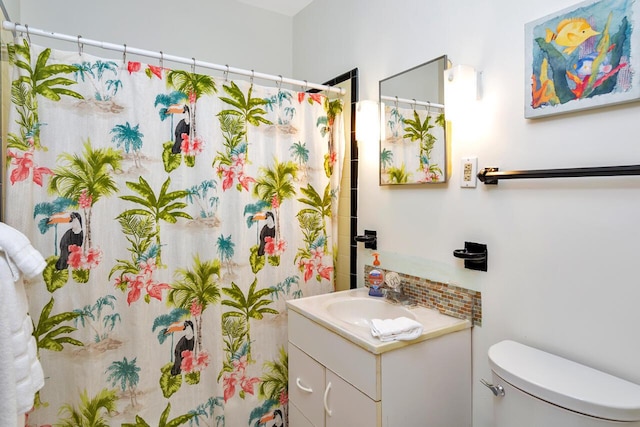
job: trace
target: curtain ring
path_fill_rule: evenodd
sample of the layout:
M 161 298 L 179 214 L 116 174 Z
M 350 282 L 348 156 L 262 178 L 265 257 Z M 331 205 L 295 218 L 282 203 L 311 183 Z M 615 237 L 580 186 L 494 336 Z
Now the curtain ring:
M 304 88 L 305 92 L 309 91 L 308 90 L 308 81 L 306 80 L 304 80 L 305 83 Z
M 226 83 L 228 81 L 229 71 L 229 66 L 230 65 L 226 64 L 226 71 L 224 71 L 223 76 Z
M 413 109 L 415 110 L 417 106 L 417 102 L 415 98 L 411 99 L 413 100 Z
M 160 51 L 160 64 L 159 64 L 161 69 L 165 68 L 164 67 L 164 60 L 163 51 Z
M 431 103 L 430 101 L 427 101 L 427 105 L 426 107 L 427 111 L 427 115 L 431 114 L 430 113 Z
M 250 84 L 253 85 L 254 81 L 255 71 L 252 69 L 251 71 Z
M 395 96 L 395 109 L 398 110 L 399 104 L 399 100 L 398 96 Z
M 126 44 L 123 44 L 123 59 L 122 57 L 123 64 L 126 64 L 127 46 Z
M 280 92 L 282 87 L 283 80 L 283 76 L 281 75 L 279 75 L 280 79 L 277 83 L 278 92 Z
M 82 36 L 80 35 L 77 36 L 78 52 L 79 56 L 82 56 L 83 50 L 83 45 L 80 41 L 80 40 Z
M 193 73 L 195 73 L 196 61 L 195 57 L 192 57 L 193 63 L 191 67 L 192 74 Z
M 29 30 L 29 26 L 25 24 L 27 39 L 29 45 L 31 45 L 30 34 Z

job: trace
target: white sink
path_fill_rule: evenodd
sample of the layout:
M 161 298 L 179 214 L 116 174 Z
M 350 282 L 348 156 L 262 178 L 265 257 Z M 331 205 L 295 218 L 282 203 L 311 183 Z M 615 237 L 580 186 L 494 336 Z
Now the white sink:
M 394 319 L 400 317 L 406 317 L 415 320 L 416 318 L 413 312 L 404 307 L 391 304 L 383 299 L 361 298 L 356 297 L 345 300 L 332 301 L 327 304 L 326 309 L 328 313 L 336 319 L 350 324 L 369 328 L 371 319 Z
M 310 320 L 318 323 L 333 332 L 375 354 L 379 354 L 423 340 L 430 339 L 452 332 L 468 328 L 472 325 L 468 320 L 457 319 L 440 313 L 438 311 L 420 306 L 404 306 L 393 304 L 381 297 L 368 296 L 368 288 L 359 288 L 296 299 L 286 301 L 288 309 L 294 311 Z M 423 326 L 423 333 L 418 339 L 410 341 L 381 341 L 371 333 L 370 320 L 375 318 L 384 319 L 398 318 L 403 316 L 420 322 Z

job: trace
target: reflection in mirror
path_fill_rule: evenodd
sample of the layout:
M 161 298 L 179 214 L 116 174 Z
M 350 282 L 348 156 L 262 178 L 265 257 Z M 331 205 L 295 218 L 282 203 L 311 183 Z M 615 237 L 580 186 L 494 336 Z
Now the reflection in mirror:
M 444 117 L 444 71 L 448 66 L 447 56 L 443 55 L 425 63 L 380 81 L 379 86 L 381 112 L 380 163 L 380 185 L 417 184 L 433 184 L 447 182 L 447 154 L 446 125 Z

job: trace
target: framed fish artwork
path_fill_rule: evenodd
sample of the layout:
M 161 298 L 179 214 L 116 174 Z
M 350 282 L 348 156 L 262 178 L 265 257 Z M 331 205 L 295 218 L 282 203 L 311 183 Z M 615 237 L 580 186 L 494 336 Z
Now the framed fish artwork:
M 640 15 L 640 0 L 594 0 L 583 2 L 536 20 L 525 25 L 525 117 L 531 119 L 640 100 L 640 31 L 637 20 Z

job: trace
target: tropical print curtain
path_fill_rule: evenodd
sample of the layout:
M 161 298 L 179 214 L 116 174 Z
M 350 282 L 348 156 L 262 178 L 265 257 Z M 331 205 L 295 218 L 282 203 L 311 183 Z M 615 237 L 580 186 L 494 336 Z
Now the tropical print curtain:
M 441 183 L 446 181 L 445 167 L 446 161 L 446 136 L 444 115 L 440 108 L 403 108 L 396 105 L 384 105 L 384 134 L 381 140 L 381 173 L 380 180 L 381 184 L 406 184 L 429 183 Z
M 335 249 L 337 245 L 337 196 L 343 143 L 340 100 L 219 77 L 123 60 L 115 60 L 39 47 L 19 38 L 8 50 L 14 73 L 11 87 L 12 105 L 6 155 L 6 223 L 24 232 L 48 261 L 41 278 L 28 284 L 31 315 L 46 382 L 28 419 L 28 426 L 283 426 L 287 419 L 286 300 L 333 291 Z

